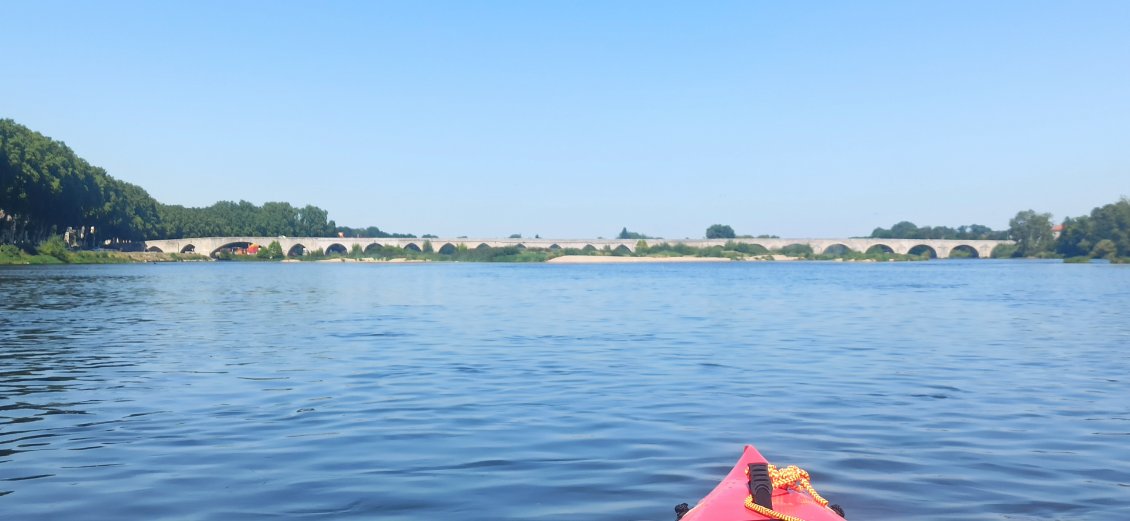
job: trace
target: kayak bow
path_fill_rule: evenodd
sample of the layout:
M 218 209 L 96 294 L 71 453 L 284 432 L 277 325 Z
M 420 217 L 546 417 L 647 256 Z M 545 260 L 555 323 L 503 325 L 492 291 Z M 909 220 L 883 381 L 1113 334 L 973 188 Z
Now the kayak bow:
M 752 446 L 747 445 L 740 459 L 719 485 L 706 496 L 693 509 L 686 510 L 685 504 L 675 508 L 681 521 L 760 521 L 772 519 L 787 521 L 843 521 L 842 512 L 837 505 L 827 506 L 827 502 L 810 485 L 807 472 L 793 466 L 782 469 L 778 469 L 772 465 Z

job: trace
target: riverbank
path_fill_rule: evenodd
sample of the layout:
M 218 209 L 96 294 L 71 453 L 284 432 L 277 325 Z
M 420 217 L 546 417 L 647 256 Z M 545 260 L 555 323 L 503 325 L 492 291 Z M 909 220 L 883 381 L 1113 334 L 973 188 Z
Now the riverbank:
M 0 255 L 0 265 L 53 265 L 76 264 L 118 264 L 141 263 L 174 262 L 206 262 L 211 260 L 205 255 L 151 252 L 89 251 L 69 251 L 57 255 L 31 254 L 22 251 L 18 253 Z

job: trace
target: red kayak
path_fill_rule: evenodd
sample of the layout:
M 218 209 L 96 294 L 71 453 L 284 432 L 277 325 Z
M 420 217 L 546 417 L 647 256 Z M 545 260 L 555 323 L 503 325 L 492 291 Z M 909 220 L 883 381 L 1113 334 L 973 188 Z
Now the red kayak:
M 811 486 L 807 472 L 792 466 L 780 470 L 772 465 L 753 447 L 747 445 L 740 459 L 719 485 L 698 503 L 694 508 L 687 510 L 685 504 L 675 508 L 681 521 L 758 521 L 776 519 L 784 521 L 844 521 L 842 512 L 837 505 L 830 506 Z

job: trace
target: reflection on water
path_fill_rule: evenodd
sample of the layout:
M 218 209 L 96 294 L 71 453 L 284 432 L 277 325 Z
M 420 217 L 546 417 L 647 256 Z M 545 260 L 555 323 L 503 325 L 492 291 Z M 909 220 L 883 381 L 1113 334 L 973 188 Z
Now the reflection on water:
M 703 496 L 737 458 L 742 443 L 755 443 L 774 461 L 809 468 L 821 493 L 844 505 L 851 519 L 1130 519 L 1130 353 L 1130 268 L 1035 262 L 950 261 L 902 264 L 782 263 L 620 266 L 226 264 L 2 268 L 0 277 L 0 510 L 13 519 L 191 518 L 474 519 L 673 519 L 673 505 Z

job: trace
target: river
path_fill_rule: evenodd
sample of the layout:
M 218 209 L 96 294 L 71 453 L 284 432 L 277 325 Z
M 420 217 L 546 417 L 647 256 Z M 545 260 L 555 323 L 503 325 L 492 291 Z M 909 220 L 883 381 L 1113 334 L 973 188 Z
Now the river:
M 762 263 L 615 265 L 221 263 L 0 268 L 0 514 L 10 520 L 243 519 L 674 520 L 673 506 L 702 498 L 732 465 L 745 443 L 755 444 L 772 462 L 809 469 L 820 493 L 843 506 L 851 520 L 1130 520 L 1130 265 L 975 260 L 900 263 Z

